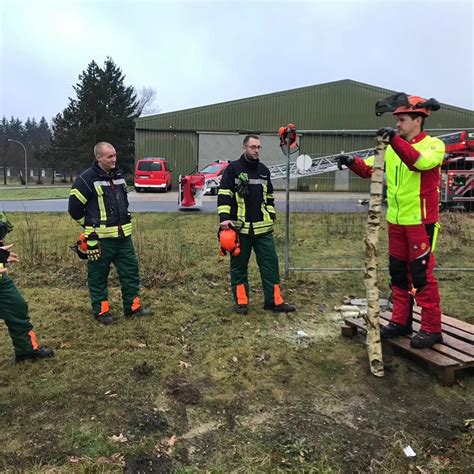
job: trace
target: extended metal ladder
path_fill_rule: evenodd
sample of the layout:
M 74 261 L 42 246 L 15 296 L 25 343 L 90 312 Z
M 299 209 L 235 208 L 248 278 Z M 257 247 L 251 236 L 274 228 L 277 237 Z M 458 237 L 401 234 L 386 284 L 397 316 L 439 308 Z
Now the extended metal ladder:
M 310 168 L 305 171 L 300 171 L 297 167 L 295 162 L 290 162 L 290 179 L 312 176 L 332 171 L 338 170 L 337 165 L 337 158 L 341 153 L 312 158 L 312 163 Z M 269 165 L 268 168 L 270 171 L 272 179 L 286 178 L 286 172 L 287 166 L 286 162 L 281 164 L 273 165 Z M 438 136 L 446 145 L 456 143 L 460 140 L 460 136 L 463 131 L 460 131 Z M 374 150 L 373 148 L 369 148 L 345 153 L 343 154 L 350 156 L 357 156 L 363 159 L 373 154 Z

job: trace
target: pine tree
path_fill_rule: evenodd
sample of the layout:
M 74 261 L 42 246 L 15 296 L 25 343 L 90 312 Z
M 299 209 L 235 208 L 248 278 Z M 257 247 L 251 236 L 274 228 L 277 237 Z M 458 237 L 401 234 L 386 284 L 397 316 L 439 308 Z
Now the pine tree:
M 2 158 L 1 162 L 3 170 L 3 182 L 6 186 L 7 182 L 7 158 L 8 132 L 8 123 L 7 119 L 3 115 L 0 125 L 0 151 Z
M 54 118 L 52 126 L 53 130 L 52 155 L 57 160 L 67 163 L 69 171 L 79 171 L 90 165 L 93 159 L 93 147 L 97 142 L 102 141 L 110 142 L 116 149 L 118 154 L 118 166 L 128 172 L 133 168 L 134 130 L 134 119 L 138 117 L 138 104 L 133 87 L 124 85 L 125 77 L 111 58 L 107 58 L 102 69 L 93 60 L 79 77 L 79 81 L 74 87 L 76 98 L 70 98 L 69 103 L 65 110 Z

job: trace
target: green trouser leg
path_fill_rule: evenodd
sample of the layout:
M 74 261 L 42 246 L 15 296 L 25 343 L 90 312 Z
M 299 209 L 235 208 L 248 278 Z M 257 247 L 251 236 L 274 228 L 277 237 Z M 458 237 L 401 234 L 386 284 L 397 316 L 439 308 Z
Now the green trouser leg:
M 245 235 L 239 235 L 240 245 L 240 254 L 237 256 L 231 256 L 230 261 L 231 286 L 234 299 L 237 303 L 236 287 L 240 284 L 244 284 L 247 298 L 249 294 L 248 273 L 248 263 L 250 258 L 252 247 L 251 239 Z
M 242 234 L 239 236 L 241 253 L 236 257 L 231 257 L 231 283 L 233 295 L 236 302 L 236 286 L 239 284 L 244 284 L 248 295 L 249 286 L 248 281 L 248 264 L 251 253 L 252 246 L 255 252 L 257 263 L 259 267 L 262 283 L 264 293 L 265 305 L 270 305 L 274 304 L 274 285 L 279 283 L 279 266 L 273 236 L 271 233 L 261 236 L 254 236 L 250 237 Z
M 16 355 L 23 355 L 31 352 L 34 350 L 30 336 L 30 332 L 33 328 L 30 322 L 28 311 L 28 306 L 22 295 L 17 288 L 12 280 L 4 273 L 0 278 L 0 319 L 4 320 L 12 340 Z
M 275 303 L 274 298 L 274 287 L 280 283 L 279 274 L 279 265 L 273 235 L 274 234 L 270 233 L 265 235 L 256 237 L 253 238 L 253 246 L 261 277 L 264 295 L 264 305 L 272 305 Z
M 122 289 L 122 295 L 124 310 L 124 314 L 130 314 L 134 298 L 138 296 L 139 292 L 139 284 L 138 263 L 132 239 L 130 236 L 123 238 L 112 238 L 100 240 L 101 252 L 101 257 L 95 261 L 88 261 L 88 283 L 93 313 L 96 316 L 100 313 L 102 301 L 108 301 L 108 278 L 111 264 L 114 263 L 117 269 Z
M 120 240 L 120 246 L 118 247 L 116 257 L 114 263 L 116 267 L 121 284 L 122 292 L 123 309 L 125 315 L 130 315 L 132 312 L 132 306 L 135 298 L 139 297 L 139 274 L 138 261 L 132 239 L 130 236 Z
M 96 318 L 101 312 L 101 302 L 108 302 L 108 279 L 110 270 L 110 266 L 115 256 L 115 239 L 105 239 L 100 240 L 101 254 L 100 258 L 94 261 L 88 260 L 87 264 L 88 270 L 88 285 L 93 314 Z

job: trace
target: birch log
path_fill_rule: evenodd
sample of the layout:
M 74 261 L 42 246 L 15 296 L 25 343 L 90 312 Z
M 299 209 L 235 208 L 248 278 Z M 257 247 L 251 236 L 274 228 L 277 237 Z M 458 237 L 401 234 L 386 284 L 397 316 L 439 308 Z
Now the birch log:
M 377 144 L 375 152 L 370 189 L 370 202 L 366 227 L 366 236 L 364 241 L 366 249 L 364 282 L 365 286 L 368 306 L 367 313 L 364 317 L 367 328 L 367 336 L 366 343 L 371 373 L 376 376 L 381 377 L 384 375 L 384 370 L 380 332 L 379 318 L 380 314 L 379 293 L 377 278 L 377 272 L 379 257 L 379 233 L 382 211 L 384 163 L 384 156 L 388 141 L 378 138 Z

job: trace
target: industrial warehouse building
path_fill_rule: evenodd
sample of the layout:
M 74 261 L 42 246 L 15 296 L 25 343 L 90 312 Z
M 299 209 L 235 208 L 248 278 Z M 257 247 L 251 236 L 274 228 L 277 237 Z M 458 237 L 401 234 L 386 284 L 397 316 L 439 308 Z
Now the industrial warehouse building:
M 173 181 L 175 186 L 180 175 L 189 174 L 201 168 L 208 162 L 219 159 L 235 160 L 242 154 L 242 138 L 249 133 L 259 133 L 262 139 L 261 160 L 267 165 L 283 163 L 286 159 L 279 149 L 278 128 L 289 123 L 295 124 L 299 130 L 310 131 L 302 133 L 299 139 L 300 152 L 315 157 L 368 148 L 374 146 L 374 132 L 382 126 L 393 126 L 393 118 L 390 113 L 376 118 L 374 107 L 376 102 L 396 92 L 351 80 L 342 80 L 332 82 L 167 113 L 138 118 L 136 122 L 135 137 L 136 159 L 147 157 L 163 157 L 168 160 L 173 171 Z M 474 127 L 474 111 L 443 104 L 441 110 L 432 114 L 426 122 L 426 128 L 432 135 L 439 135 L 453 129 L 460 130 Z M 360 190 L 361 180 L 349 178 L 349 172 L 329 172 L 322 176 L 300 178 L 292 184 L 292 188 L 303 190 Z M 405 91 L 423 96 L 423 91 Z M 279 188 L 283 183 L 276 183 Z M 368 185 L 366 180 L 362 186 Z

